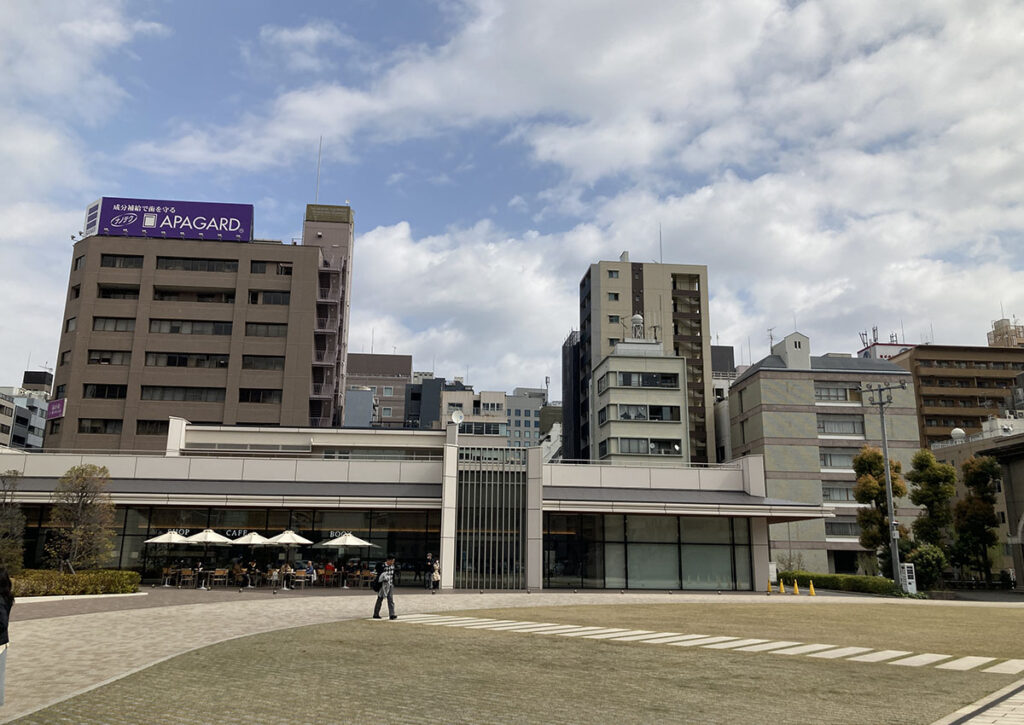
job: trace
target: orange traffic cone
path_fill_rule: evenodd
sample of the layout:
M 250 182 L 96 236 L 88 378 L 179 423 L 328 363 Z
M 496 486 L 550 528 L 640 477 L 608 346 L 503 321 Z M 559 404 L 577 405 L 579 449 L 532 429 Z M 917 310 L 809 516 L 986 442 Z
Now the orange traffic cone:
M 809 585 L 809 596 L 816 596 L 813 584 L 813 580 L 810 580 Z
M 780 594 L 784 594 L 786 593 L 784 580 L 783 581 L 780 577 L 779 584 L 779 592 Z
M 800 592 L 799 591 L 799 587 L 798 582 L 795 578 L 793 584 L 793 594 L 799 596 Z

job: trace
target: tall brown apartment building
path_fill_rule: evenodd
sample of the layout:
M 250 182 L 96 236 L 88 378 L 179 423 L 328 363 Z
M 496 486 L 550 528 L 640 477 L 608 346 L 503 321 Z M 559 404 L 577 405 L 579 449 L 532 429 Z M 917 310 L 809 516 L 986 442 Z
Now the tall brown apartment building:
M 953 428 L 961 428 L 968 434 L 980 433 L 984 421 L 1014 407 L 1012 397 L 1015 377 L 1024 369 L 1024 348 L 959 346 L 926 344 L 916 346 L 892 357 L 891 362 L 911 372 L 913 376 L 921 446 L 926 448 L 932 443 L 949 440 Z
M 75 243 L 45 448 L 69 450 L 144 450 L 165 448 L 169 416 L 182 417 L 199 424 L 330 427 L 340 425 L 345 375 L 353 242 L 352 210 L 346 206 L 309 205 L 306 209 L 302 241 L 289 244 L 251 239 L 251 206 L 104 198 L 88 209 L 85 236 Z

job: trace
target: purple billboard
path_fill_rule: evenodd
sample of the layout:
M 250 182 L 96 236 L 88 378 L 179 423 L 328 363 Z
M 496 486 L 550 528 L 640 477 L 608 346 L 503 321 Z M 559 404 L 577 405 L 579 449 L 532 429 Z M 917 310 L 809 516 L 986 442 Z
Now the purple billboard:
M 65 411 L 65 405 L 66 399 L 62 398 L 53 401 L 49 401 L 46 413 L 45 420 L 50 420 L 64 417 Z
M 87 233 L 115 236 L 218 240 L 248 242 L 252 240 L 253 205 L 223 203 L 135 199 L 104 197 L 88 208 L 86 221 Z

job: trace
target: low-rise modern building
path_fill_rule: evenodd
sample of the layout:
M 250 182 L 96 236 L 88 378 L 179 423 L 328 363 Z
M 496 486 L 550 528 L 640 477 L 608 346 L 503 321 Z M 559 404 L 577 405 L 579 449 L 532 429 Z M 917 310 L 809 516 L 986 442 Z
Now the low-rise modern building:
M 859 506 L 853 495 L 855 476 L 851 461 L 865 445 L 881 448 L 882 434 L 877 407 L 870 407 L 863 386 L 906 384 L 906 389 L 891 390 L 892 404 L 885 410 L 889 455 L 909 470 L 911 459 L 919 447 L 913 387 L 909 373 L 888 361 L 833 354 L 812 358 L 809 337 L 794 332 L 773 346 L 771 355 L 752 365 L 739 375 L 729 391 L 732 448 L 735 456 L 763 455 L 768 496 L 833 507 L 835 518 L 787 522 L 770 528 L 772 555 L 784 568 L 799 567 L 812 571 L 846 573 L 869 570 L 860 559 L 867 553 L 859 544 L 860 529 L 855 517 Z M 896 501 L 897 520 L 908 522 L 918 511 L 907 499 Z
M 203 558 L 203 548 L 144 544 L 147 539 L 172 529 L 186 535 L 209 527 L 234 539 L 254 530 L 267 536 L 291 528 L 315 543 L 349 531 L 379 547 L 375 552 L 396 552 L 407 583 L 427 551 L 440 551 L 443 588 L 508 589 L 555 587 L 763 591 L 768 581 L 768 527 L 772 524 L 831 516 L 828 506 L 782 500 L 767 495 L 761 456 L 750 456 L 722 465 L 682 466 L 543 464 L 541 449 L 480 448 L 465 444 L 454 423 L 436 431 L 199 426 L 172 418 L 163 453 L 33 453 L 0 448 L 0 470 L 14 469 L 23 474 L 16 496 L 27 517 L 26 564 L 35 565 L 43 558 L 51 496 L 57 479 L 72 466 L 93 462 L 109 468 L 110 490 L 117 509 L 117 539 L 111 566 L 135 569 L 154 579 L 169 560 Z M 305 559 L 322 559 L 326 550 L 306 546 L 290 554 Z M 262 559 L 279 560 L 284 551 L 258 550 Z
M 348 389 L 366 387 L 372 391 L 377 401 L 377 406 L 371 425 L 384 428 L 403 428 L 406 420 L 405 402 L 406 388 L 412 381 L 412 355 L 361 353 L 348 353 L 347 382 Z
M 921 447 L 949 439 L 954 428 L 962 428 L 968 435 L 981 432 L 984 421 L 1013 407 L 1012 392 L 1016 377 L 1024 368 L 1024 347 L 981 347 L 926 344 L 916 346 L 892 357 L 891 361 L 909 371 L 913 377 Z

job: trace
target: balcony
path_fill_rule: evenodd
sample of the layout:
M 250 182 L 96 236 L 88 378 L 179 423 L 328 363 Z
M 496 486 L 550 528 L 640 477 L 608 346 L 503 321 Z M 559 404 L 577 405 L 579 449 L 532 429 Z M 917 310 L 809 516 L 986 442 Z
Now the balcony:
M 329 399 L 334 397 L 335 386 L 333 382 L 311 382 L 310 397 L 313 398 L 327 398 Z
M 338 318 L 334 316 L 322 317 L 317 316 L 315 324 L 315 330 L 319 332 L 337 332 L 339 324 L 338 322 Z
M 318 287 L 318 301 L 339 301 L 341 290 L 340 286 L 331 286 L 329 287 Z
M 336 348 L 332 346 L 329 348 L 314 348 L 312 359 L 314 364 L 333 366 L 336 362 L 337 355 Z

